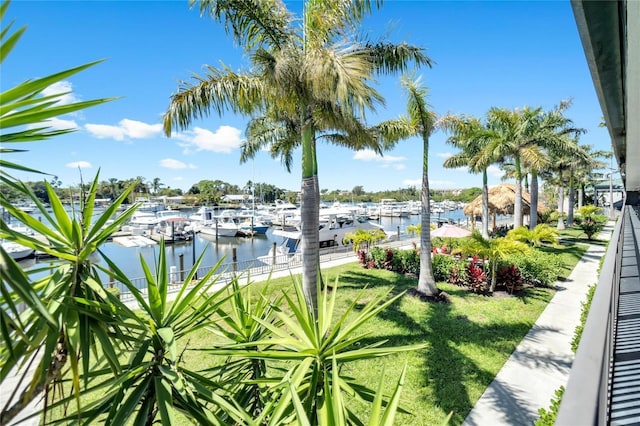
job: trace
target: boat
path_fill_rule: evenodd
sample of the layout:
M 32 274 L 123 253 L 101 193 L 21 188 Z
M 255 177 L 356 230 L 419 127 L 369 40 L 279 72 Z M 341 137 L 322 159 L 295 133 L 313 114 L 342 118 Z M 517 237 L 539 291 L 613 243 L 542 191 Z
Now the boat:
M 164 219 L 160 219 L 154 230 L 154 232 L 151 236 L 152 239 L 157 240 L 161 239 L 167 242 L 175 242 L 189 240 L 193 237 L 194 232 L 189 225 L 188 219 L 181 217 L 167 217 Z
M 319 231 L 319 244 L 321 251 L 323 249 L 349 246 L 343 240 L 346 235 L 359 229 L 368 230 L 384 230 L 382 226 L 371 222 L 361 217 L 353 217 L 346 221 L 341 217 L 333 215 L 327 222 L 321 224 Z M 275 247 L 276 251 L 275 255 L 289 255 L 300 254 L 301 230 L 289 231 L 277 229 L 273 231 L 273 235 L 285 238 L 280 245 Z M 273 256 L 273 247 L 268 256 Z
M 0 244 L 5 251 L 16 261 L 27 258 L 35 254 L 35 250 L 34 249 L 27 247 L 12 241 L 2 241 Z

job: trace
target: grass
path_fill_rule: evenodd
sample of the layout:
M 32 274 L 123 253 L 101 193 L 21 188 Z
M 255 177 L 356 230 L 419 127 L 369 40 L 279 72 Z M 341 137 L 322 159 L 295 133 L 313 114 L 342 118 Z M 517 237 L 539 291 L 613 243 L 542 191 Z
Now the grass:
M 386 340 L 388 345 L 401 345 L 427 342 L 426 350 L 399 354 L 373 361 L 351 363 L 343 373 L 359 378 L 364 386 L 376 389 L 383 373 L 390 385 L 397 379 L 404 364 L 409 366 L 402 396 L 402 407 L 413 414 L 402 414 L 396 418 L 396 424 L 426 425 L 441 424 L 449 412 L 453 412 L 451 423 L 459 425 L 538 317 L 555 292 L 551 289 L 528 288 L 524 297 L 488 297 L 470 293 L 461 287 L 440 283 L 439 287 L 451 296 L 452 304 L 435 304 L 422 302 L 411 296 L 405 295 L 362 328 L 361 344 Z M 327 283 L 339 282 L 336 310 L 342 311 L 353 301 L 363 304 L 376 293 L 390 289 L 394 295 L 416 286 L 416 279 L 382 270 L 367 270 L 354 263 L 322 271 Z M 269 292 L 275 296 L 292 285 L 291 277 L 270 280 Z M 203 366 L 218 362 L 204 353 L 190 352 L 187 358 L 189 364 Z M 204 330 L 190 339 L 193 346 L 206 347 L 213 337 Z M 362 419 L 368 419 L 368 404 L 351 401 Z
M 398 414 L 395 424 L 426 425 L 442 424 L 448 413 L 452 412 L 451 425 L 460 424 L 544 309 L 554 294 L 554 289 L 526 287 L 522 297 L 489 297 L 468 292 L 465 288 L 438 282 L 438 287 L 450 295 L 451 304 L 426 303 L 406 294 L 359 330 L 361 334 L 360 345 L 385 340 L 387 345 L 400 345 L 426 343 L 427 349 L 398 354 L 372 361 L 350 363 L 341 372 L 355 377 L 365 386 L 376 390 L 383 374 L 389 390 L 405 364 L 408 368 L 400 406 L 412 414 Z M 381 270 L 368 270 L 355 263 L 322 270 L 325 282 L 332 285 L 337 282 L 336 316 L 355 300 L 361 306 L 376 294 L 390 289 L 392 295 L 404 292 L 416 286 L 416 278 Z M 188 348 L 183 354 L 187 369 L 201 370 L 228 361 L 194 349 L 210 347 L 220 337 L 207 330 L 201 330 L 192 334 L 185 343 Z M 589 246 L 582 244 L 566 244 L 557 248 L 543 248 L 547 252 L 560 255 L 565 265 L 561 275 L 566 278 Z M 291 288 L 293 280 L 299 281 L 299 277 L 286 277 L 271 280 L 267 283 L 253 283 L 252 295 L 257 298 L 260 289 L 266 286 L 266 296 L 272 299 Z M 349 403 L 364 422 L 369 417 L 369 404 L 354 400 Z M 179 418 L 176 424 L 191 424 L 186 418 Z M 96 396 L 84 395 L 90 399 Z

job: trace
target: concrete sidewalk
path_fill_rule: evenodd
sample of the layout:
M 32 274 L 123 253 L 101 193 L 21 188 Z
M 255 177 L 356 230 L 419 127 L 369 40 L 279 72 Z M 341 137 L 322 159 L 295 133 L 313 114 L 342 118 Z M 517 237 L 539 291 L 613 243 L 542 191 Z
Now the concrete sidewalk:
M 565 282 L 556 283 L 558 291 L 529 332 L 515 350 L 468 415 L 463 425 L 470 426 L 532 425 L 539 416 L 538 408 L 548 409 L 557 389 L 561 386 L 566 385 L 574 356 L 571 350 L 571 342 L 580 319 L 581 303 L 585 301 L 588 287 L 597 283 L 599 262 L 607 247 L 591 245 Z M 597 238 L 602 241 L 610 238 L 614 223 L 610 221 Z

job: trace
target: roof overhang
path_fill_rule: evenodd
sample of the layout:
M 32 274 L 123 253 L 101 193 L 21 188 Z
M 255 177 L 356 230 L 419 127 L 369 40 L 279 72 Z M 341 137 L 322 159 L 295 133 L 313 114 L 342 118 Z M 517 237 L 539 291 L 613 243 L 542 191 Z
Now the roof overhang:
M 616 1 L 592 1 L 572 0 L 571 2 L 581 40 L 583 45 L 587 61 L 605 120 L 612 140 L 612 146 L 619 165 L 626 164 L 626 137 L 624 59 L 624 12 L 623 3 Z

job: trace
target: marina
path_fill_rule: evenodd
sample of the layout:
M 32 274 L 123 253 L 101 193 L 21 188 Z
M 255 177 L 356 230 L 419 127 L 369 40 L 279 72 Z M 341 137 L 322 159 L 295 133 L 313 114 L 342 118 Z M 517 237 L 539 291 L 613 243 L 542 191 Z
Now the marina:
M 239 265 L 259 258 L 265 259 L 274 248 L 282 245 L 288 233 L 282 233 L 282 225 L 272 224 L 264 233 L 244 234 L 250 236 L 224 236 L 220 232 L 216 238 L 215 232 L 194 232 L 191 238 L 173 241 L 165 247 L 168 266 L 179 270 L 190 269 L 198 257 L 203 254 L 202 267 L 210 267 L 222 259 L 224 263 L 232 263 L 234 252 Z M 101 251 L 111 260 L 132 280 L 143 276 L 140 259 L 144 259 L 150 267 L 154 268 L 159 248 L 157 235 L 151 229 L 139 230 L 128 230 L 115 235 L 113 239 L 101 246 Z M 409 237 L 406 227 L 420 223 L 420 216 L 415 214 L 397 217 L 382 217 L 369 221 L 396 239 L 401 239 Z M 449 221 L 466 226 L 467 220 L 460 208 L 431 216 L 433 221 Z M 55 259 L 37 259 L 32 257 L 19 262 L 26 269 L 53 263 Z M 198 214 L 198 209 L 183 209 L 173 212 L 173 217 L 192 218 Z M 208 219 L 212 219 L 223 211 L 211 210 Z M 164 212 L 165 220 L 169 214 Z

